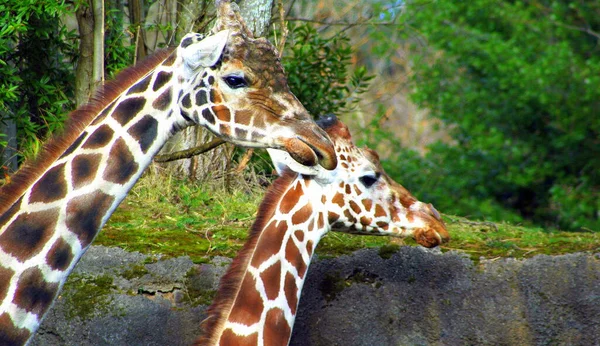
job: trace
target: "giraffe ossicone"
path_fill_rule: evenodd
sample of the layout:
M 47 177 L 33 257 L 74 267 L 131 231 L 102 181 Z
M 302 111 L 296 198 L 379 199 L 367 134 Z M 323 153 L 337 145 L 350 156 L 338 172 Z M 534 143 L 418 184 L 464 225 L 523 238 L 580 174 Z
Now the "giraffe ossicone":
M 327 169 L 336 168 L 336 156 L 327 134 L 314 123 L 306 110 L 290 91 L 275 48 L 265 39 L 252 37 L 236 10 L 236 5 L 226 1 L 217 1 L 218 22 L 208 38 L 198 34 L 187 35 L 175 49 L 159 52 L 142 63 L 123 72 L 101 90 L 90 103 L 71 113 L 64 134 L 47 143 L 37 159 L 28 163 L 11 177 L 11 182 L 0 188 L 0 345 L 21 345 L 26 343 L 38 328 L 69 274 L 111 215 L 164 144 L 174 133 L 188 126 L 201 125 L 223 139 L 239 145 L 284 149 L 305 165 L 321 165 Z
M 226 346 L 239 345 L 284 346 L 289 342 L 306 274 L 316 247 L 321 238 L 329 231 L 335 231 L 359 234 L 413 237 L 421 246 L 434 247 L 449 240 L 449 236 L 442 218 L 432 205 L 418 201 L 403 187 L 394 181 L 383 171 L 377 153 L 367 148 L 359 149 L 353 144 L 347 127 L 333 116 L 324 119 L 321 123 L 332 140 L 338 157 L 338 167 L 332 171 L 316 169 L 302 175 L 285 168 L 290 161 L 285 153 L 269 150 L 281 175 L 268 190 L 260 206 L 248 240 L 221 281 L 220 288 L 203 324 L 204 333 L 197 341 L 198 345 L 215 345 Z

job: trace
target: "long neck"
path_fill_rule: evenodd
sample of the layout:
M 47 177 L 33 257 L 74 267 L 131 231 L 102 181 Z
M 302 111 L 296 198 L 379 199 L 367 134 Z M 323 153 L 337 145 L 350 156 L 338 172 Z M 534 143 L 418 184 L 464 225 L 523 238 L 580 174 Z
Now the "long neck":
M 287 174 L 277 180 L 267 193 L 259 209 L 257 220 L 253 226 L 252 233 L 244 248 L 236 258 L 227 274 L 223 277 L 219 291 L 209 311 L 209 316 L 204 323 L 205 335 L 198 341 L 198 345 L 287 345 L 291 335 L 301 291 L 314 250 L 321 238 L 327 231 L 325 211 L 321 206 L 322 202 L 311 200 L 311 195 L 305 192 L 311 181 L 298 178 L 293 174 Z
M 18 345 L 26 343 L 36 330 L 70 272 L 113 212 L 172 133 L 181 126 L 173 112 L 176 103 L 173 65 L 175 55 L 162 55 L 137 70 L 127 72 L 125 78 L 118 79 L 117 83 L 129 82 L 125 87 L 110 83 L 104 90 L 102 100 L 73 113 L 83 125 L 69 127 L 66 137 L 56 140 L 41 161 L 26 168 L 25 175 L 17 175 L 14 183 L 31 181 L 27 186 L 9 186 L 0 191 L 5 201 L 7 193 L 16 193 L 14 204 L 0 215 L 0 344 Z

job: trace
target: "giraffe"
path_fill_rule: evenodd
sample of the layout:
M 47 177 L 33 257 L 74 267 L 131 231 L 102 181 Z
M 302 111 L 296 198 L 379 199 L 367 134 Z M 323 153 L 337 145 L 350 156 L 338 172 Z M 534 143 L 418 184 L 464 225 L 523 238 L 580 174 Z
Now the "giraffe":
M 260 206 L 248 240 L 221 281 L 217 295 L 208 311 L 208 317 L 201 323 L 204 333 L 197 341 L 196 345 L 246 345 L 279 346 L 288 344 L 291 335 L 301 291 L 312 256 L 319 241 L 330 230 L 356 234 L 385 235 L 400 237 L 414 237 L 418 243 L 426 247 L 434 247 L 450 239 L 440 215 L 432 205 L 420 202 L 403 187 L 394 181 L 383 171 L 377 153 L 367 148 L 359 149 L 353 144 L 347 127 L 333 116 L 322 118 L 321 123 L 334 143 L 339 165 L 333 172 L 317 168 L 314 175 L 298 174 L 286 168 L 289 155 L 277 150 L 268 150 L 281 175 L 268 190 Z
M 39 158 L 18 171 L 0 191 L 0 345 L 20 345 L 28 342 L 61 289 L 67 277 L 99 231 L 168 138 L 175 132 L 192 125 L 204 126 L 216 135 L 228 141 L 244 146 L 277 148 L 289 151 L 290 156 L 308 166 L 320 165 L 328 170 L 336 167 L 336 156 L 327 134 L 315 124 L 309 114 L 289 89 L 275 48 L 264 38 L 254 38 L 241 19 L 236 5 L 225 0 L 217 1 L 217 23 L 208 37 L 193 33 L 186 35 L 176 48 L 159 53 L 142 64 L 126 70 L 110 83 L 87 105 L 71 113 L 64 134 L 47 143 Z

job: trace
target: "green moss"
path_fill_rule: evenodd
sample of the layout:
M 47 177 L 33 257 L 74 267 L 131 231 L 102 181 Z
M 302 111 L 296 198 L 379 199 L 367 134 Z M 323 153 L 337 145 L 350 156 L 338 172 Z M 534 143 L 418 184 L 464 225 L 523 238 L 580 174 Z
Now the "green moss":
M 75 275 L 71 275 L 62 293 L 62 297 L 66 305 L 66 318 L 70 320 L 76 317 L 78 317 L 84 320 L 92 317 L 97 313 L 106 313 L 110 311 L 109 307 L 112 300 L 110 293 L 117 287 L 113 285 L 113 278 L 107 275 L 92 277 L 86 277 Z
M 319 288 L 325 300 L 329 302 L 335 299 L 340 292 L 356 283 L 369 284 L 376 288 L 380 288 L 382 285 L 381 281 L 377 275 L 361 269 L 355 269 L 353 273 L 344 278 L 339 272 L 335 273 L 328 273 L 323 280 Z
M 122 272 L 121 276 L 126 279 L 129 280 L 136 278 L 140 278 L 149 273 L 148 269 L 142 264 L 137 264 Z
M 388 259 L 392 257 L 393 254 L 399 251 L 400 247 L 399 245 L 395 244 L 385 244 L 379 248 L 379 256 L 384 259 Z
M 196 263 L 209 263 L 214 256 L 234 257 L 244 244 L 250 227 L 256 216 L 256 211 L 264 193 L 262 189 L 228 192 L 192 182 L 154 175 L 142 177 L 96 239 L 95 244 L 120 247 L 126 250 L 169 257 L 188 256 Z M 559 232 L 504 223 L 478 222 L 451 215 L 443 215 L 451 237 L 451 241 L 441 247 L 442 251 L 455 251 L 465 253 L 476 263 L 481 258 L 489 259 L 500 257 L 528 258 L 540 254 L 555 255 L 576 252 L 600 252 L 600 232 Z M 316 250 L 320 258 L 331 258 L 351 253 L 359 249 L 372 247 L 381 248 L 380 255 L 384 259 L 396 251 L 390 237 L 353 235 L 330 231 L 320 243 Z M 417 244 L 408 238 L 403 244 L 410 246 Z M 157 257 L 148 257 L 152 261 Z
M 186 274 L 185 278 L 187 283 L 184 290 L 189 300 L 190 305 L 194 306 L 203 305 L 210 305 L 214 299 L 216 295 L 217 291 L 215 290 L 206 289 L 198 284 L 191 284 L 194 282 L 193 278 L 198 274 L 196 268 L 191 268 Z

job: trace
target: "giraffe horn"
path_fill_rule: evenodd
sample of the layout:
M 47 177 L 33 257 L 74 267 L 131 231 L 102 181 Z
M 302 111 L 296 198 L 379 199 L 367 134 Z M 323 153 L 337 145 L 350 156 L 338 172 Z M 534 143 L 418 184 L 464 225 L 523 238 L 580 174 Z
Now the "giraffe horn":
M 247 27 L 243 19 L 239 13 L 239 8 L 237 4 L 232 2 L 229 0 L 216 0 L 215 4 L 217 11 L 217 19 L 215 25 L 212 29 L 213 33 L 228 29 L 235 32 L 239 32 L 243 34 L 248 38 L 254 38 L 252 32 Z

